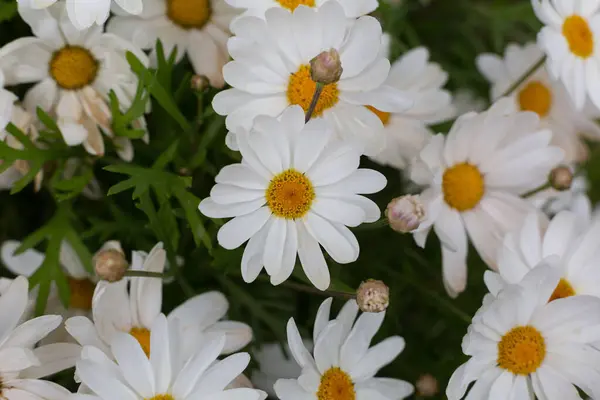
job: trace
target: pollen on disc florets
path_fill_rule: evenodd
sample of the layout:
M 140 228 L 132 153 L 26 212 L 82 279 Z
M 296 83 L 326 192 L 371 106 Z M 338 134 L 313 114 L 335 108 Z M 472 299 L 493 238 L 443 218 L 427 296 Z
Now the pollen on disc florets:
M 378 116 L 384 126 L 386 126 L 389 124 L 391 117 L 391 113 L 382 111 L 372 106 L 364 106 Z
M 80 46 L 72 46 L 68 45 L 57 51 L 53 55 L 50 61 L 49 68 L 50 75 L 61 88 L 68 90 L 75 90 L 80 89 L 93 83 L 98 74 L 99 64 L 90 51 Z
M 355 400 L 356 396 L 355 392 L 354 385 L 349 375 L 338 367 L 332 367 L 322 375 L 319 387 L 317 393 L 317 400 Z
M 147 328 L 133 327 L 129 332 L 138 342 L 148 358 L 150 354 L 150 332 Z
M 592 56 L 594 48 L 594 35 L 587 21 L 582 17 L 578 15 L 572 15 L 565 19 L 562 28 L 562 33 L 567 41 L 571 53 L 581 58 L 587 58 Z
M 304 5 L 310 7 L 314 7 L 315 5 L 315 0 L 276 0 L 282 7 L 288 9 L 288 10 L 293 11 L 300 5 Z
M 569 297 L 574 296 L 576 293 L 571 284 L 565 279 L 561 278 L 557 285 L 548 301 L 550 302 L 556 300 Z
M 483 176 L 477 167 L 471 164 L 465 162 L 453 166 L 447 169 L 443 176 L 442 186 L 445 202 L 451 207 L 459 211 L 466 211 L 475 207 L 484 195 L 485 187 Z
M 170 394 L 159 394 L 149 398 L 143 400 L 175 400 L 173 396 Z
M 519 91 L 518 98 L 519 106 L 522 111 L 529 111 L 537 113 L 540 117 L 544 117 L 549 114 L 552 104 L 552 92 L 544 83 L 537 81 L 531 81 Z
M 315 196 L 314 188 L 309 178 L 304 174 L 293 169 L 289 169 L 272 178 L 265 194 L 267 204 L 273 214 L 279 217 L 287 219 L 295 219 L 303 217 L 309 211 Z
M 212 11 L 210 0 L 167 0 L 167 17 L 175 24 L 184 29 L 199 29 L 205 26 L 211 17 Z
M 77 279 L 72 277 L 68 277 L 68 282 L 70 290 L 69 304 L 70 308 L 84 310 L 91 310 L 92 306 L 92 301 L 93 295 L 95 288 L 95 284 L 88 279 Z
M 317 84 L 311 77 L 311 69 L 310 65 L 301 65 L 296 73 L 291 74 L 289 78 L 287 90 L 287 98 L 290 105 L 300 105 L 303 109 L 305 113 L 309 110 L 317 85 Z M 333 83 L 324 85 L 315 108 L 312 115 L 316 117 L 322 116 L 323 112 L 335 106 L 339 100 L 339 91 L 336 83 Z
M 498 355 L 497 362 L 499 367 L 517 375 L 527 375 L 536 371 L 541 365 L 545 358 L 546 352 L 546 347 L 545 340 L 541 333 L 535 328 L 531 326 L 518 326 L 509 331 L 503 336 L 498 344 Z

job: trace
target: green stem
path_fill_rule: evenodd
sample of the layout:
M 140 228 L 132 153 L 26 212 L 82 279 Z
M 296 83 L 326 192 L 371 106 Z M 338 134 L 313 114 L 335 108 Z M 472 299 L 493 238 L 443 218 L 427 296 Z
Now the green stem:
M 317 105 L 319 99 L 321 94 L 324 87 L 324 83 L 318 83 L 317 81 L 315 91 L 312 100 L 308 109 L 306 112 L 305 122 L 308 122 L 311 118 Z
M 542 185 L 522 195 L 523 198 L 527 198 L 532 196 L 540 192 L 548 189 L 552 187 L 550 182 L 547 182 Z
M 285 281 L 280 285 L 299 291 L 326 296 L 331 296 L 349 300 L 356 297 L 354 293 L 343 292 L 341 291 L 328 290 L 322 291 L 314 287 L 291 281 Z
M 156 278 L 160 278 L 160 279 L 164 278 L 164 274 L 159 272 L 146 271 L 142 270 L 128 270 L 125 272 L 125 276 L 132 277 L 143 277 Z
M 540 67 L 541 67 L 546 60 L 546 56 L 545 55 L 540 59 L 533 65 L 516 81 L 504 92 L 497 98 L 494 99 L 494 102 L 500 98 L 505 97 L 509 95 L 514 91 L 527 79 Z

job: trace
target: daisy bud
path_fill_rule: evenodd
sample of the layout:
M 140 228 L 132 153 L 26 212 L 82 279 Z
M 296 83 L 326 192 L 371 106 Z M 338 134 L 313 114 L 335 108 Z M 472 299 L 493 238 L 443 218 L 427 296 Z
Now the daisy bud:
M 339 53 L 335 49 L 331 49 L 328 51 L 324 51 L 315 57 L 310 61 L 311 73 L 311 79 L 315 82 L 325 84 L 331 84 L 339 81 L 343 71 L 341 64 Z
M 415 385 L 416 387 L 417 395 L 423 397 L 432 397 L 436 395 L 439 391 L 439 387 L 438 382 L 436 378 L 430 374 L 425 374 L 420 376 Z
M 550 174 L 550 183 L 553 188 L 559 191 L 564 191 L 570 189 L 573 179 L 573 174 L 571 170 L 568 166 L 559 166 L 553 169 Z
M 420 224 L 425 218 L 425 209 L 422 203 L 421 203 L 418 195 L 407 195 L 394 199 L 387 205 L 386 214 L 390 227 L 394 230 L 401 233 L 406 233 L 411 232 L 418 228 Z
M 368 280 L 361 283 L 357 291 L 357 296 L 356 300 L 361 312 L 378 313 L 386 310 L 389 304 L 389 289 L 384 282 L 377 280 Z
M 202 75 L 193 75 L 190 82 L 190 85 L 192 89 L 199 92 L 203 91 L 209 87 L 209 81 L 207 77 Z
M 113 248 L 109 248 L 101 251 L 95 255 L 94 260 L 96 274 L 101 278 L 109 282 L 116 282 L 122 279 L 128 267 L 127 261 L 123 252 Z

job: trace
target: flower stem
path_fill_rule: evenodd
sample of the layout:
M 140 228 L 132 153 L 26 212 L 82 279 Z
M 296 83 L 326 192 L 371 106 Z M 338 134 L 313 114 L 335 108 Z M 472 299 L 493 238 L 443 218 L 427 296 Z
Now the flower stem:
M 324 87 L 324 84 L 320 83 L 316 83 L 316 87 L 313 96 L 312 100 L 308 109 L 306 112 L 305 122 L 308 122 L 311 118 L 317 105 L 318 101 Z
M 516 81 L 504 92 L 498 97 L 494 101 L 498 100 L 500 98 L 510 95 L 514 91 L 527 79 L 540 67 L 541 67 L 546 60 L 546 56 L 544 55 L 534 64 Z
M 532 196 L 538 193 L 547 189 L 551 188 L 552 186 L 550 182 L 546 182 L 538 187 L 526 193 L 521 196 L 523 198 L 527 198 Z
M 162 279 L 164 276 L 164 274 L 159 272 L 146 271 L 142 270 L 128 270 L 125 272 L 125 276 L 132 277 L 143 277 L 158 278 Z
M 284 281 L 282 285 L 296 290 L 315 294 L 319 294 L 325 296 L 331 296 L 340 298 L 345 299 L 352 299 L 356 297 L 354 293 L 349 293 L 340 291 L 328 290 L 322 291 L 314 287 L 290 281 Z

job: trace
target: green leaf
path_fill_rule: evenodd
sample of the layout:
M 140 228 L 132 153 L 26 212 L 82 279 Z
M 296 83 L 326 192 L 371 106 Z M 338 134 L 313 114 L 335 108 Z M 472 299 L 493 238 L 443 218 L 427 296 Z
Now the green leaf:
M 45 125 L 45 127 L 52 131 L 56 132 L 60 132 L 60 130 L 54 119 L 49 116 L 42 108 L 38 107 L 36 112 L 37 114 L 38 119 Z
M 174 214 L 169 201 L 163 202 L 158 210 L 156 223 L 158 224 L 156 229 L 161 231 L 161 235 L 164 242 L 169 242 L 172 249 L 176 251 L 178 247 L 180 237 L 180 233 L 178 225 Z
M 207 249 L 212 250 L 212 241 L 205 228 L 199 212 L 198 207 L 200 200 L 195 195 L 185 190 L 175 192 L 175 195 L 185 214 L 187 221 L 192 232 L 195 244 L 198 246 L 202 243 Z
M 14 1 L 11 1 L 7 2 L 1 2 L 0 5 L 0 22 L 8 21 L 9 20 L 16 16 L 17 12 L 17 3 Z
M 179 140 L 175 140 L 158 158 L 155 162 L 152 167 L 154 169 L 164 169 L 168 163 L 172 161 L 176 154 L 177 148 L 178 150 Z

